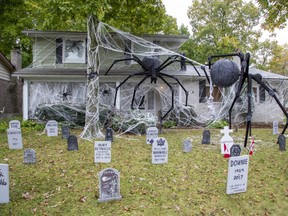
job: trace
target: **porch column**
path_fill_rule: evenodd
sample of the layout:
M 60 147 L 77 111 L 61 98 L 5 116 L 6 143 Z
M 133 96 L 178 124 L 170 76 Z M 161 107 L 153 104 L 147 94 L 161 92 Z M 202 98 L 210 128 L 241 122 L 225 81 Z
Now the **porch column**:
M 23 89 L 23 103 L 22 107 L 23 113 L 23 120 L 28 120 L 28 113 L 29 99 L 28 97 L 29 93 L 28 95 L 29 91 L 29 82 L 26 80 L 24 80 Z

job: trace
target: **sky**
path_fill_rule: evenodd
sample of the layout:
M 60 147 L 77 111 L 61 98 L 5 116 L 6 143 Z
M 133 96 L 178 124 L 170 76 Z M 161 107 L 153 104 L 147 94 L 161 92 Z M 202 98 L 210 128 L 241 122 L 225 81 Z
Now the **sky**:
M 179 27 L 182 23 L 183 24 L 188 27 L 188 29 L 191 33 L 191 28 L 187 14 L 188 7 L 192 5 L 192 0 L 162 0 L 163 4 L 165 5 L 167 14 L 168 14 L 172 16 L 177 19 L 177 23 Z M 288 26 L 284 29 L 275 31 L 276 37 L 270 38 L 272 40 L 277 40 L 279 44 L 283 45 L 284 43 L 288 43 Z M 267 38 L 268 40 L 269 36 L 269 32 L 263 32 L 262 39 L 263 40 Z

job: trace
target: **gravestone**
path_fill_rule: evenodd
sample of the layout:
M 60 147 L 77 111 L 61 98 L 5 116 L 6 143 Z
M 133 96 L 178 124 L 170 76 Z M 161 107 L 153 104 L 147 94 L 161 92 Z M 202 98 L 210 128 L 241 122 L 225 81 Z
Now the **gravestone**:
M 153 143 L 158 137 L 158 128 L 156 127 L 148 127 L 146 131 L 146 143 L 149 144 L 153 144 Z
M 152 164 L 160 164 L 167 163 L 168 161 L 168 144 L 165 138 L 159 137 L 153 142 L 152 147 Z
M 241 148 L 240 145 L 236 144 L 233 144 L 230 149 L 230 157 L 236 157 L 240 156 L 241 152 Z
M 24 152 L 24 159 L 23 163 L 27 164 L 31 164 L 36 163 L 36 151 L 33 149 L 26 149 Z
M 210 139 L 211 135 L 210 134 L 210 130 L 204 130 L 203 133 L 202 144 L 210 144 Z
M 49 136 L 58 136 L 58 122 L 54 120 L 49 120 L 51 121 L 48 121 L 46 125 L 47 135 L 47 136 L 51 137 Z
M 7 129 L 8 143 L 9 149 L 21 149 L 23 148 L 22 139 L 22 134 L 20 129 L 10 128 L 11 129 Z
M 105 141 L 109 141 L 113 142 L 113 129 L 111 128 L 107 128 L 106 130 Z
M 278 141 L 277 142 L 279 145 L 279 150 L 282 151 L 286 151 L 286 137 L 282 134 L 281 133 L 278 137 Z
M 94 144 L 94 159 L 95 163 L 110 163 L 111 161 L 111 141 L 96 141 Z
M 223 130 L 220 130 L 220 133 L 224 133 L 224 135 L 221 139 L 220 144 L 221 142 L 221 154 L 225 154 L 224 155 L 225 158 L 229 158 L 230 154 L 230 149 L 233 144 L 233 139 L 229 134 L 230 132 L 234 132 L 233 131 L 231 128 L 230 130 L 228 126 L 225 126 Z
M 8 164 L 0 164 L 0 203 L 8 203 L 9 201 L 9 169 Z
M 185 139 L 183 143 L 183 152 L 188 152 L 192 151 L 192 143 L 190 139 Z
M 246 192 L 247 188 L 248 175 L 249 161 L 249 155 L 243 155 L 245 156 L 234 157 L 230 157 L 228 163 L 228 174 L 226 190 L 226 194 L 233 194 L 237 193 Z
M 273 121 L 273 135 L 275 135 L 279 133 L 278 128 L 278 121 Z
M 70 135 L 67 140 L 67 144 L 68 148 L 67 146 L 68 151 L 74 151 L 72 150 L 78 151 L 78 140 L 76 136 L 72 135 Z
M 62 139 L 68 139 L 68 138 L 70 135 L 70 129 L 69 125 L 62 125 L 61 129 L 62 133 Z
M 99 178 L 99 197 L 98 201 L 101 202 L 106 202 L 112 200 L 118 200 L 122 199 L 121 195 L 120 194 L 120 173 L 115 169 L 111 168 L 107 168 L 103 170 L 98 174 Z
M 9 123 L 9 128 L 20 129 L 21 129 L 21 124 L 19 120 L 11 120 Z

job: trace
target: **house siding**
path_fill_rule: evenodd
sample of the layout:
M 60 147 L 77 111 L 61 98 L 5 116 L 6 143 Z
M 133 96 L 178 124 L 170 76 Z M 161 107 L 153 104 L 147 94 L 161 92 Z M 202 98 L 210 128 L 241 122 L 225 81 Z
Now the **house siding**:
M 10 81 L 10 73 L 9 73 L 7 68 L 3 65 L 2 65 L 0 61 L 0 80 Z

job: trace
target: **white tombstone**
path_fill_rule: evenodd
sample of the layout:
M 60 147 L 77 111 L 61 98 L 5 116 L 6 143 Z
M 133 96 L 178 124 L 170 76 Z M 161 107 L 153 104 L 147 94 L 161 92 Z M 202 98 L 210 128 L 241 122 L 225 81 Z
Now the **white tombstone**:
M 8 203 L 9 201 L 9 169 L 8 164 L 0 164 L 0 203 Z
M 23 148 L 22 139 L 22 134 L 20 129 L 10 128 L 11 129 L 7 129 L 8 143 L 9 149 L 21 149 Z
M 21 129 L 21 124 L 19 120 L 11 120 L 9 123 L 9 128 L 20 129 Z
M 278 121 L 273 121 L 273 135 L 275 135 L 279 134 L 278 127 L 279 129 L 278 125 Z
M 228 169 L 228 176 L 227 181 L 226 194 L 233 194 L 237 193 L 246 192 L 247 190 L 248 173 L 249 163 L 249 155 L 245 155 L 243 156 L 235 157 L 231 157 L 229 158 Z
M 156 138 L 152 145 L 152 164 L 160 164 L 167 163 L 168 161 L 168 144 L 165 138 L 159 137 L 160 138 Z
M 156 127 L 148 127 L 146 131 L 146 143 L 148 144 L 152 144 L 157 137 L 158 139 L 158 128 Z
M 46 126 L 47 136 L 58 136 L 58 122 L 54 120 L 51 120 L 47 122 Z
M 111 141 L 96 141 L 94 144 L 94 159 L 95 163 L 110 163 L 111 161 Z
M 224 136 L 222 137 L 220 141 L 221 145 L 221 154 L 228 155 L 230 155 L 230 148 L 232 147 L 233 143 L 233 138 L 228 134 L 231 132 L 232 132 L 234 131 L 227 126 L 225 126 L 223 130 L 220 130 L 220 133 L 224 133 Z

